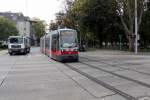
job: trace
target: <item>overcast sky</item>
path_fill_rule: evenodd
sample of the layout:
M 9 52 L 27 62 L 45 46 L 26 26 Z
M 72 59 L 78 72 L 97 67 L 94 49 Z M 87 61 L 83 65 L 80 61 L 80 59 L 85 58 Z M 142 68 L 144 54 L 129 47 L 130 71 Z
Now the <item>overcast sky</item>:
M 63 7 L 62 5 L 64 0 L 0 0 L 0 12 L 10 11 L 13 12 L 23 12 L 23 14 L 28 16 L 32 18 L 33 17 L 37 17 L 43 20 L 49 21 L 54 19 L 55 17 L 55 13 L 61 10 Z

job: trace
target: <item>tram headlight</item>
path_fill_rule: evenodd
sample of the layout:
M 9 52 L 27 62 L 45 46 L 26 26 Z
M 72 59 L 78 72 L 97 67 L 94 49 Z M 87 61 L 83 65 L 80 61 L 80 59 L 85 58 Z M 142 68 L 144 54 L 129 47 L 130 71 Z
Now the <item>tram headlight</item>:
M 61 49 L 61 52 L 67 51 L 65 49 Z
M 73 51 L 78 51 L 78 48 L 74 48 Z
M 78 49 L 74 49 L 74 51 L 78 51 Z

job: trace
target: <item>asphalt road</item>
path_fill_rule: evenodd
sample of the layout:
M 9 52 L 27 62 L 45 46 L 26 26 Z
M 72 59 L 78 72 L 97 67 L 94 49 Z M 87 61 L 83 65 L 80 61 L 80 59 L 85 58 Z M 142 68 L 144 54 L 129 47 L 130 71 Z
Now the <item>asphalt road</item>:
M 130 53 L 117 51 L 97 51 L 85 52 L 80 54 L 80 61 L 73 63 L 67 63 L 63 64 L 52 60 L 46 56 L 40 53 L 39 48 L 35 47 L 31 49 L 31 53 L 27 55 L 21 55 L 9 56 L 6 51 L 0 52 L 0 100 L 149 100 L 150 92 L 150 55 L 135 55 Z

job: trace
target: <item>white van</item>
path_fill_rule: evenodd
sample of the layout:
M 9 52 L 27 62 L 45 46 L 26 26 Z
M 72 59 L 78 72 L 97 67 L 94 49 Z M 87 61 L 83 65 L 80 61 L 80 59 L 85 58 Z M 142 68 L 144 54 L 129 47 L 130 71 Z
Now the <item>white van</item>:
M 8 53 L 11 55 L 15 53 L 19 53 L 26 54 L 30 52 L 30 39 L 26 37 L 22 36 L 10 36 L 8 39 Z

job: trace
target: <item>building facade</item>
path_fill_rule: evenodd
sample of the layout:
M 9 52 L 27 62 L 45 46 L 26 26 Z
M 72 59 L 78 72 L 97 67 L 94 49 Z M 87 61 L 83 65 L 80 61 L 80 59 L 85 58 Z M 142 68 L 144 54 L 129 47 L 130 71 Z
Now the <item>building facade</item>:
M 20 36 L 26 36 L 31 37 L 31 29 L 30 18 L 25 16 L 21 13 L 17 13 L 7 12 L 0 12 L 0 16 L 6 17 L 7 18 L 16 22 L 16 27 L 18 31 Z

